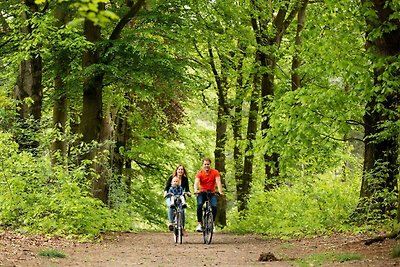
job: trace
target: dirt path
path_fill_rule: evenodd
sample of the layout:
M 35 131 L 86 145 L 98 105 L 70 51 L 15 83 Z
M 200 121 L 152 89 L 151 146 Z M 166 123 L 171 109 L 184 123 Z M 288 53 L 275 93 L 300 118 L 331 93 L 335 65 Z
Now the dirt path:
M 6 232 L 0 234 L 0 266 L 41 266 L 45 267 L 84 266 L 108 267 L 117 266 L 252 266 L 299 266 L 299 259 L 304 259 L 308 256 L 326 252 L 340 253 L 345 251 L 351 253 L 355 253 L 362 256 L 361 260 L 348 261 L 343 263 L 327 261 L 322 266 L 400 266 L 400 258 L 391 258 L 391 251 L 395 245 L 400 245 L 397 241 L 391 240 L 369 246 L 364 246 L 362 241 L 366 237 L 337 235 L 333 237 L 284 241 L 278 240 L 268 240 L 252 235 L 235 235 L 223 233 L 215 233 L 212 245 L 203 245 L 201 233 L 189 233 L 184 238 L 184 244 L 174 244 L 170 233 L 125 233 L 105 236 L 102 242 L 94 243 L 81 243 L 60 239 L 49 239 L 38 236 L 24 236 Z M 49 258 L 37 255 L 43 249 L 55 249 L 62 252 L 67 256 L 64 258 Z M 272 253 L 279 261 L 263 262 L 258 260 L 262 253 Z M 309 262 L 305 266 L 314 266 Z

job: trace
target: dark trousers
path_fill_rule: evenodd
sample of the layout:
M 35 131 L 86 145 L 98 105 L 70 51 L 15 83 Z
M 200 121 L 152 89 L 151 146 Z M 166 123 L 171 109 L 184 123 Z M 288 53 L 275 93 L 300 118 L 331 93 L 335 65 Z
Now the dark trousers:
M 198 194 L 197 199 L 197 218 L 198 222 L 202 222 L 202 208 L 204 204 L 207 199 L 207 194 L 206 192 L 202 192 Z M 215 220 L 217 212 L 217 198 L 215 195 L 211 195 L 210 204 L 211 202 L 212 211 L 214 220 Z

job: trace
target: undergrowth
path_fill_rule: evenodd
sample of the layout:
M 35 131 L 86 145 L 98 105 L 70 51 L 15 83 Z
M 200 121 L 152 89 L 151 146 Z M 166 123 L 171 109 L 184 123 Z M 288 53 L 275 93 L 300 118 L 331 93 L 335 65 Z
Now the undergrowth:
M 90 184 L 86 179 L 86 166 L 75 166 L 69 169 L 62 167 L 52 167 L 49 159 L 35 157 L 29 153 L 19 152 L 17 146 L 8 134 L 0 133 L 0 228 L 12 229 L 16 231 L 68 237 L 78 239 L 91 239 L 96 238 L 103 233 L 117 231 L 135 231 L 152 227 L 157 218 L 157 211 L 153 216 L 151 210 L 146 213 L 139 213 L 150 209 L 148 205 L 150 201 L 156 201 L 150 190 L 144 191 L 149 201 L 143 201 L 145 197 L 140 198 L 138 203 L 135 198 L 126 199 L 115 208 L 110 208 L 99 200 L 90 196 Z M 154 203 L 150 207 L 158 207 Z
M 333 174 L 323 175 L 304 177 L 278 187 L 269 192 L 265 192 L 260 188 L 254 188 L 253 193 L 249 199 L 248 210 L 245 216 L 240 216 L 236 211 L 230 212 L 229 223 L 229 229 L 235 232 L 240 233 L 251 232 L 276 237 L 285 238 L 311 236 L 323 234 L 328 234 L 333 232 L 364 231 L 349 222 L 349 217 L 356 208 L 360 185 L 359 181 L 361 177 L 351 177 L 344 179 L 340 176 Z
M 302 266 L 306 267 L 307 266 L 322 266 L 328 263 L 333 262 L 337 262 L 341 263 L 349 261 L 354 261 L 361 260 L 362 256 L 358 254 L 350 253 L 346 253 L 342 252 L 344 253 L 322 253 L 314 254 L 308 257 L 296 261 L 297 265 L 302 267 Z

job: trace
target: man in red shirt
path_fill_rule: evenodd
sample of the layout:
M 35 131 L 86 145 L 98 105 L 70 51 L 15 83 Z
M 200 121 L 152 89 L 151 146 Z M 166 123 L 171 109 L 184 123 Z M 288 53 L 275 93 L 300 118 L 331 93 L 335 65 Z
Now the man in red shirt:
M 196 175 L 194 186 L 194 193 L 197 194 L 197 216 L 198 224 L 195 231 L 202 232 L 202 208 L 207 198 L 206 193 L 209 189 L 211 192 L 215 193 L 215 187 L 217 184 L 219 194 L 223 194 L 221 180 L 220 175 L 218 170 L 211 168 L 211 160 L 208 158 L 204 158 L 202 162 L 203 164 L 203 169 L 199 171 Z M 217 199 L 215 194 L 211 195 L 211 203 L 213 214 L 214 219 L 216 218 L 217 208 Z

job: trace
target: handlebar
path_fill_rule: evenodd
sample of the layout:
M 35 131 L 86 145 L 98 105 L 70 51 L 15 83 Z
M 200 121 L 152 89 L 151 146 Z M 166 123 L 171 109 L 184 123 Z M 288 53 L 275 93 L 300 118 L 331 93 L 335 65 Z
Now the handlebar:
M 207 191 L 200 191 L 193 193 L 197 196 L 200 194 L 207 194 L 220 196 L 224 194 L 223 193 L 217 192 L 212 192 L 209 190 Z
M 175 195 L 172 193 L 168 193 L 163 197 L 166 198 L 171 197 Z M 182 196 L 183 195 L 188 195 L 186 196 L 191 197 L 191 193 L 189 192 L 183 192 Z M 177 196 L 179 196 L 178 194 Z

